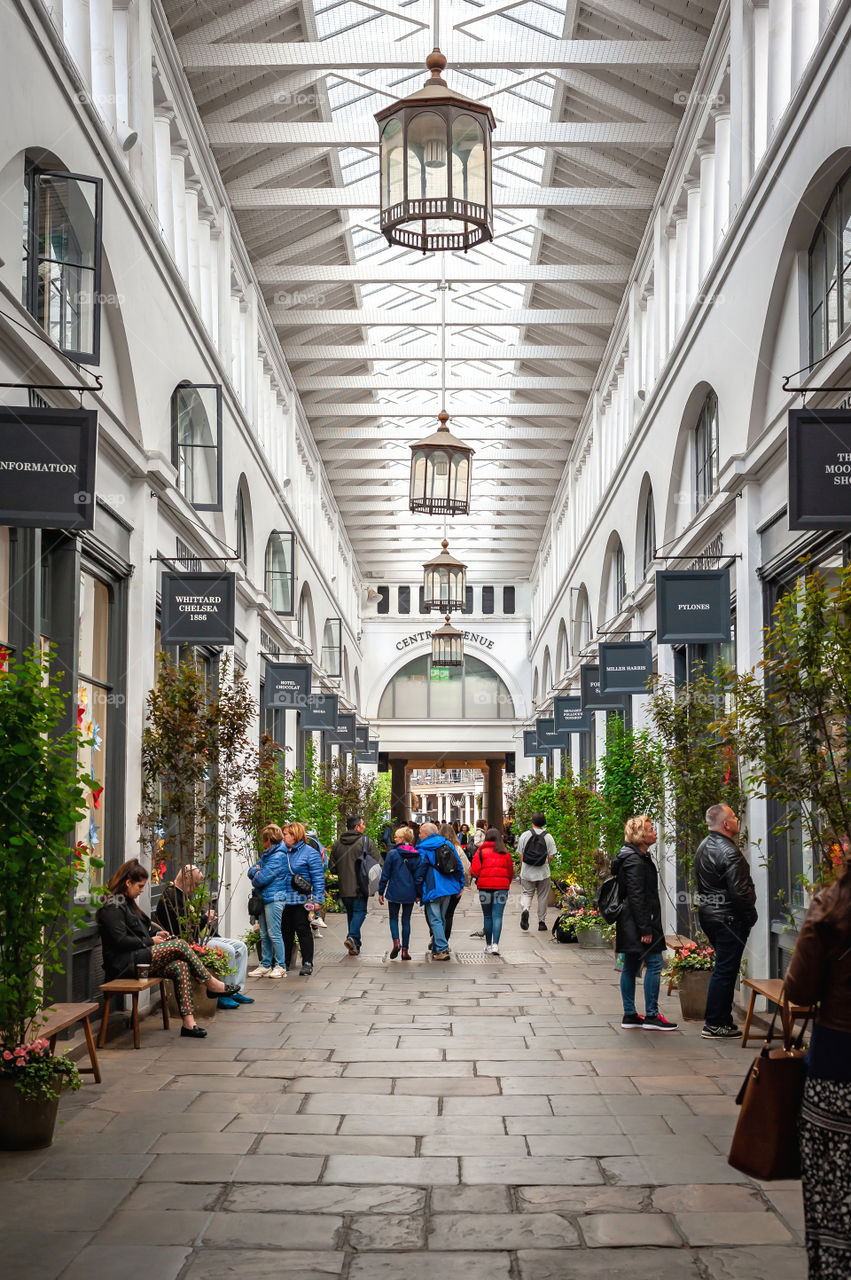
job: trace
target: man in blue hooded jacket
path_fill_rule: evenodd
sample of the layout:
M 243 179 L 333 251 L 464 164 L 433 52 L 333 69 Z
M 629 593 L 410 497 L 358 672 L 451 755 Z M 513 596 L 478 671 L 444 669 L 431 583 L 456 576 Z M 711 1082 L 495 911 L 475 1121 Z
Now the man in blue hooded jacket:
M 445 922 L 450 903 L 463 891 L 465 880 L 463 866 L 453 845 L 444 838 L 433 823 L 424 823 L 420 831 L 421 840 L 416 847 L 421 856 L 418 872 L 417 887 L 433 937 L 433 960 L 440 961 L 449 961 L 449 947 L 445 931 Z

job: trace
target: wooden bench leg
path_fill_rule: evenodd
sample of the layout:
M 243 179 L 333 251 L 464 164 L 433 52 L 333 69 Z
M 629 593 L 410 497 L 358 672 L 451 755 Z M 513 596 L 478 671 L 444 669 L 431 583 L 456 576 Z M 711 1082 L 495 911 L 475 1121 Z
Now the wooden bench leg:
M 170 1026 L 169 1013 L 167 1003 L 167 995 L 165 985 L 165 981 L 161 981 L 159 987 L 160 991 L 162 1020 L 164 1029 L 168 1030 Z
M 750 998 L 743 1029 L 742 1040 L 742 1046 L 746 1047 L 749 1041 L 749 1033 L 753 1016 L 755 1004 L 756 992 L 751 990 Z
M 132 1011 L 131 1018 L 133 1030 L 134 1048 L 138 1050 L 141 1046 L 138 1004 L 138 991 L 132 992 Z
M 89 1054 L 94 1082 L 98 1084 L 102 1083 L 102 1079 L 93 1036 L 88 1015 L 82 1019 L 83 1029 Z
M 98 1047 L 102 1049 L 105 1045 L 111 1001 L 111 995 L 107 993 L 105 996 L 105 1000 L 98 1042 Z

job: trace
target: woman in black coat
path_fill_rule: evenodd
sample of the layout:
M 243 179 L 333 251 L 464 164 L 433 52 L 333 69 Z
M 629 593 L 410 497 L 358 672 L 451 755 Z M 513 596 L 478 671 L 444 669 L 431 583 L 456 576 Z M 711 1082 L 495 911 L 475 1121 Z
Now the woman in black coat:
M 624 1009 L 621 1027 L 665 1031 L 676 1030 L 677 1024 L 669 1022 L 660 1014 L 658 1006 L 662 961 L 665 944 L 657 871 L 649 851 L 657 837 L 653 824 L 645 814 L 628 819 L 624 832 L 625 844 L 612 864 L 612 875 L 617 878 L 620 899 L 624 905 L 617 920 L 615 950 L 624 956 L 620 986 Z M 644 986 L 645 1014 L 643 1018 L 637 1013 L 635 1005 L 635 985 L 643 963 L 645 965 Z

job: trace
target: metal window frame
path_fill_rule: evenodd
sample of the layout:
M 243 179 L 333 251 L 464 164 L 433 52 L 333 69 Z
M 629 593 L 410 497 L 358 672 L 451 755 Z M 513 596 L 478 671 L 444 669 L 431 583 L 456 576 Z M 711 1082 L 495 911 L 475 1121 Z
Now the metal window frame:
M 410 586 L 400 584 L 397 588 L 397 615 L 404 616 L 410 615 L 411 611 L 411 591 Z M 407 600 L 403 608 L 403 593 L 407 593 Z
M 495 587 L 492 585 L 483 585 L 481 588 L 481 611 L 483 615 L 493 615 L 495 612 Z M 488 599 L 491 607 L 486 607 Z M 489 592 L 489 596 L 485 595 Z
M 221 512 L 223 508 L 222 496 L 223 484 L 223 386 L 218 383 L 199 383 L 183 381 L 175 386 L 170 400 L 171 419 L 172 462 L 179 474 L 180 447 L 177 436 L 178 423 L 177 402 L 178 393 L 185 390 L 214 390 L 216 394 L 216 478 L 217 500 L 213 503 L 194 503 L 180 487 L 178 478 L 178 489 L 196 511 L 210 511 Z M 188 448 L 208 447 L 192 445 Z
M 264 589 L 270 600 L 274 598 L 270 589 L 269 551 L 272 545 L 272 539 L 276 537 L 282 540 L 283 545 L 287 545 L 285 540 L 288 540 L 289 552 L 288 560 L 289 568 L 285 574 L 275 571 L 274 576 L 280 578 L 289 577 L 291 608 L 289 612 L 272 609 L 278 617 L 294 618 L 296 614 L 296 587 L 295 554 L 296 541 L 294 532 L 289 530 L 272 529 L 267 540 L 264 562 Z
M 504 615 L 514 615 L 516 611 L 516 590 L 514 586 L 504 586 L 502 590 L 502 611 Z
M 323 633 L 321 653 L 322 657 L 322 665 L 328 676 L 332 678 L 340 678 L 342 674 L 343 659 L 342 630 L 342 618 L 334 616 L 326 618 L 323 627 Z M 332 647 L 325 644 L 325 635 L 329 624 L 336 624 L 336 644 L 337 660 L 336 669 L 332 670 L 326 663 L 325 657 L 326 652 L 333 651 Z

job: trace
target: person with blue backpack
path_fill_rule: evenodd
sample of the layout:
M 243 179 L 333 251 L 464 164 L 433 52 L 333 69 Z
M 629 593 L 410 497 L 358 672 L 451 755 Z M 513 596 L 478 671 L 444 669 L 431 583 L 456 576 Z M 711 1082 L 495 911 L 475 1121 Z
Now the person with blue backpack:
M 434 961 L 449 961 L 449 945 L 446 937 L 445 924 L 450 905 L 463 891 L 465 884 L 465 875 L 463 865 L 454 846 L 446 840 L 434 823 L 424 823 L 420 830 L 421 840 L 417 847 L 421 857 L 417 886 L 432 933 L 432 952 Z
M 402 826 L 393 833 L 394 843 L 386 855 L 378 890 L 380 904 L 387 901 L 392 944 L 390 959 L 395 959 L 401 951 L 401 960 L 411 960 L 410 949 L 411 919 L 414 903 L 419 900 L 417 885 L 421 860 L 420 854 L 413 844 L 413 830 L 407 826 Z M 401 931 L 398 923 L 401 911 Z
M 377 886 L 378 880 L 371 875 L 376 868 L 380 871 L 381 858 L 373 841 L 367 836 L 364 818 L 360 815 L 350 815 L 346 821 L 346 829 L 331 848 L 328 867 L 329 873 L 338 877 L 339 895 L 347 914 L 347 934 L 344 944 L 350 955 L 356 957 L 360 952 L 362 944 L 361 928 L 367 913 L 368 899 Z

